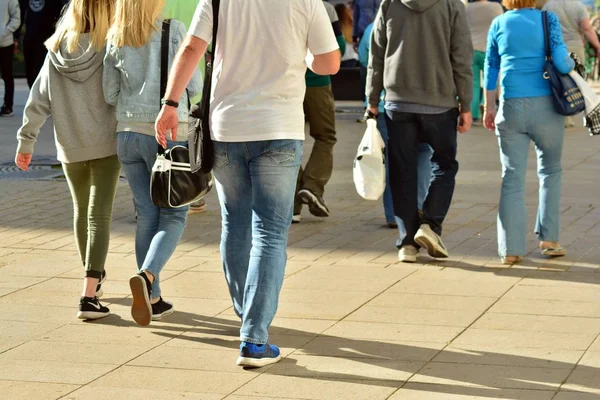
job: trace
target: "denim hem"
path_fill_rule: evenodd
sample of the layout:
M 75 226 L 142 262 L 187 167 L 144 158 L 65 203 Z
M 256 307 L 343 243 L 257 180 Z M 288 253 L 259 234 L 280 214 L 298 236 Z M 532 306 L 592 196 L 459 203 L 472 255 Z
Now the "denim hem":
M 87 270 L 86 272 L 85 270 L 85 276 L 86 278 L 90 278 L 101 279 L 102 275 L 102 271 L 91 270 Z
M 534 232 L 537 237 L 539 241 L 550 242 L 554 242 L 558 243 L 559 241 L 559 237 L 553 238 L 548 239 L 550 238 L 545 237 L 539 232 Z
M 261 345 L 265 345 L 269 342 L 266 340 L 260 340 L 248 338 L 249 337 L 240 336 L 240 340 L 243 342 L 252 343 L 252 344 Z

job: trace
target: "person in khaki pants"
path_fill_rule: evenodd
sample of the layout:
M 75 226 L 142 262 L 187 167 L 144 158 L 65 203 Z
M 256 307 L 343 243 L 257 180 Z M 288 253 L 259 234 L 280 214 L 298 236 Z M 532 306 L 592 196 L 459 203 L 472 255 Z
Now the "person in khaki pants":
M 315 141 L 309 160 L 304 170 L 301 166 L 298 176 L 292 223 L 299 223 L 301 218 L 301 212 L 303 204 L 307 204 L 312 215 L 319 217 L 328 217 L 330 213 L 323 198 L 324 189 L 332 174 L 333 168 L 333 148 L 336 142 L 335 117 L 335 105 L 330 76 L 320 76 L 308 69 L 306 76 L 306 92 L 303 105 L 305 115 L 310 127 L 310 135 Z M 341 53 L 344 54 L 346 45 L 335 9 L 330 3 L 323 2 L 332 24 Z

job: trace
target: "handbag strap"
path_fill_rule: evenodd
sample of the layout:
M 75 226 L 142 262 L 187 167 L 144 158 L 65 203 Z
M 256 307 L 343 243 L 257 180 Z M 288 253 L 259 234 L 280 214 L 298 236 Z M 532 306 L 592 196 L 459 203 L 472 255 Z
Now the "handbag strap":
M 206 132 L 209 132 L 209 125 L 210 101 L 212 85 L 212 72 L 213 70 L 217 39 L 219 20 L 220 0 L 212 0 L 213 12 L 213 19 L 212 40 L 211 45 L 207 51 L 207 56 L 205 56 L 205 62 L 206 70 L 202 99 L 200 107 L 202 111 L 203 121 Z
M 546 60 L 548 61 L 552 60 L 552 57 L 550 47 L 549 30 L 548 15 L 547 11 L 542 11 L 542 17 L 544 34 L 544 38 L 545 52 Z
M 160 81 L 160 97 L 161 101 L 164 97 L 167 89 L 168 80 L 169 65 L 169 54 L 170 32 L 170 27 L 171 19 L 165 19 L 162 24 L 161 45 L 161 58 Z M 165 149 L 160 145 L 158 145 L 158 154 L 161 155 L 165 153 Z M 158 109 L 162 108 L 162 104 Z

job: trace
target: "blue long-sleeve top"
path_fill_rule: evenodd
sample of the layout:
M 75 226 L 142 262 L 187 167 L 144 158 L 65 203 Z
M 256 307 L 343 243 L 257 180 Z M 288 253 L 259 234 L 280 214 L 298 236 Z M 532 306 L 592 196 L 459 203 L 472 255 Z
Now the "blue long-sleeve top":
M 496 90 L 499 75 L 502 89 L 502 99 L 550 96 L 551 92 L 549 81 L 543 78 L 545 59 L 545 47 L 542 15 L 541 11 L 533 9 L 511 10 L 494 20 L 489 30 L 485 69 L 484 87 L 488 90 Z M 560 22 L 555 14 L 548 12 L 550 47 L 553 63 L 559 72 L 566 74 L 574 68 L 575 64 L 569 55 L 567 48 L 563 40 Z
M 354 2 L 353 19 L 353 37 L 356 41 L 363 37 L 365 29 L 374 21 L 380 6 L 382 0 L 357 0 Z

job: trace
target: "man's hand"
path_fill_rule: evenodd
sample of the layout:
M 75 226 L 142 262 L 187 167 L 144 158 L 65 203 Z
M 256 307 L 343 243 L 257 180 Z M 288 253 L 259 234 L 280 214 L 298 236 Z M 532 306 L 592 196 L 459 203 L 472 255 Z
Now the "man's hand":
M 495 107 L 489 108 L 486 107 L 484 113 L 484 117 L 483 123 L 485 128 L 491 131 L 495 131 L 496 125 L 495 127 L 495 122 L 496 114 L 497 112 Z
M 370 106 L 367 109 L 367 114 L 371 114 L 376 118 L 378 117 L 379 111 L 378 107 L 374 107 Z
M 31 162 L 32 158 L 32 154 L 21 153 L 17 153 L 15 160 L 15 162 L 18 168 L 24 171 L 29 171 L 29 166 Z
M 171 134 L 170 138 L 172 141 L 176 141 L 178 124 L 179 122 L 177 109 L 173 107 L 166 105 L 162 107 L 155 124 L 156 138 L 157 142 L 164 148 L 167 149 L 167 134 L 170 130 Z
M 458 128 L 457 127 L 458 132 L 463 134 L 468 132 L 470 129 L 473 121 L 472 114 L 469 110 L 468 112 L 460 113 Z

